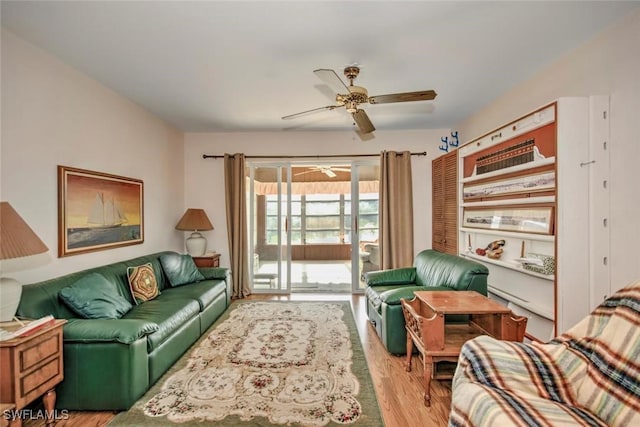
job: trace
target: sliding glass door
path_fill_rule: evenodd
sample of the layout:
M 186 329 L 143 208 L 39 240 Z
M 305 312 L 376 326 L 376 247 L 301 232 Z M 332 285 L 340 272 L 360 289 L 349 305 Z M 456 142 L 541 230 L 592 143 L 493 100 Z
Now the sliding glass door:
M 357 293 L 363 292 L 366 287 L 364 279 L 367 272 L 379 270 L 379 213 L 379 167 L 378 162 L 360 162 L 353 165 L 352 185 L 349 203 L 350 218 L 349 223 L 351 227 L 349 234 L 352 245 L 352 292 Z
M 251 239 L 249 246 L 250 274 L 252 281 L 252 288 L 253 292 L 290 293 L 291 259 L 291 244 L 292 236 L 290 232 L 292 212 L 300 205 L 291 204 L 291 168 L 287 165 L 273 164 L 251 165 L 249 169 L 250 177 L 249 186 L 249 228 Z
M 252 262 L 251 269 L 253 292 L 283 293 L 294 292 L 360 292 L 364 289 L 363 274 L 376 268 L 378 231 L 378 164 L 342 160 L 334 163 L 285 162 L 279 163 L 249 163 L 250 177 L 250 202 L 249 211 L 251 240 L 250 245 Z

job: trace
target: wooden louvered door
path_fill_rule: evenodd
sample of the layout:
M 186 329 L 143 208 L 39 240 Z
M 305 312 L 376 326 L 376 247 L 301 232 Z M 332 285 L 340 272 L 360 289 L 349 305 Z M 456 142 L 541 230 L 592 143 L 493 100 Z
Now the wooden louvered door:
M 432 249 L 442 252 L 446 251 L 444 243 L 445 239 L 445 230 L 443 218 L 444 218 L 444 193 L 443 182 L 444 160 L 444 156 L 440 156 L 432 161 Z
M 449 153 L 437 158 L 432 161 L 432 248 L 441 252 L 457 255 L 458 251 L 457 238 L 458 234 L 457 225 L 457 214 L 458 210 L 457 191 L 457 165 L 458 161 L 457 150 Z
M 457 222 L 458 212 L 458 196 L 457 191 L 458 187 L 457 174 L 458 161 L 457 150 L 443 156 L 444 160 L 443 182 L 444 194 L 444 213 L 443 220 L 445 229 L 444 236 L 445 240 L 444 244 L 445 248 L 443 252 L 456 255 L 458 254 L 458 226 Z

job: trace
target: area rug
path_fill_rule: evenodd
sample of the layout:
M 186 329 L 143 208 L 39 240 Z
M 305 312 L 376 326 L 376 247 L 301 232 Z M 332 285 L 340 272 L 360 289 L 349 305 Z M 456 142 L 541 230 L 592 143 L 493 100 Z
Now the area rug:
M 230 308 L 203 336 L 129 411 L 118 414 L 109 426 L 139 426 L 212 424 L 218 426 L 269 426 L 273 425 L 326 426 L 348 425 L 356 427 L 384 426 L 349 302 L 305 302 L 258 301 L 254 302 L 234 302 Z

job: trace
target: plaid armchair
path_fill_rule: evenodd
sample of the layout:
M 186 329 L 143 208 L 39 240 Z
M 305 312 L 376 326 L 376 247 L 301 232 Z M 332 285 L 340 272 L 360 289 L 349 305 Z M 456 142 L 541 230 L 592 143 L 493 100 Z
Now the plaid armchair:
M 588 316 L 564 334 L 545 344 L 528 344 L 500 341 L 484 336 L 469 341 L 463 346 L 452 385 L 452 406 L 448 426 L 494 426 L 498 425 L 525 426 L 541 425 L 566 426 L 586 425 L 591 426 L 640 426 L 640 281 L 619 291 L 600 305 Z

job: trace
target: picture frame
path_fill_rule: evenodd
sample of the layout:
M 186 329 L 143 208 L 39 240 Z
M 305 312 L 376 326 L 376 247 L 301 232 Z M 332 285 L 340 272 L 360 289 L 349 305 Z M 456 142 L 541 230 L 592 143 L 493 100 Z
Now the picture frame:
M 463 198 L 466 200 L 484 198 L 488 198 L 497 196 L 539 192 L 546 191 L 551 191 L 555 189 L 555 172 L 551 170 L 528 175 L 516 176 L 510 178 L 477 184 L 465 184 L 463 188 Z
M 553 235 L 554 231 L 554 210 L 552 206 L 514 206 L 510 207 L 498 206 L 497 207 L 465 208 L 463 214 L 463 227 L 495 230 L 504 231 L 537 234 Z
M 142 180 L 105 173 L 58 165 L 58 256 L 63 257 L 131 245 L 144 243 L 144 186 Z

